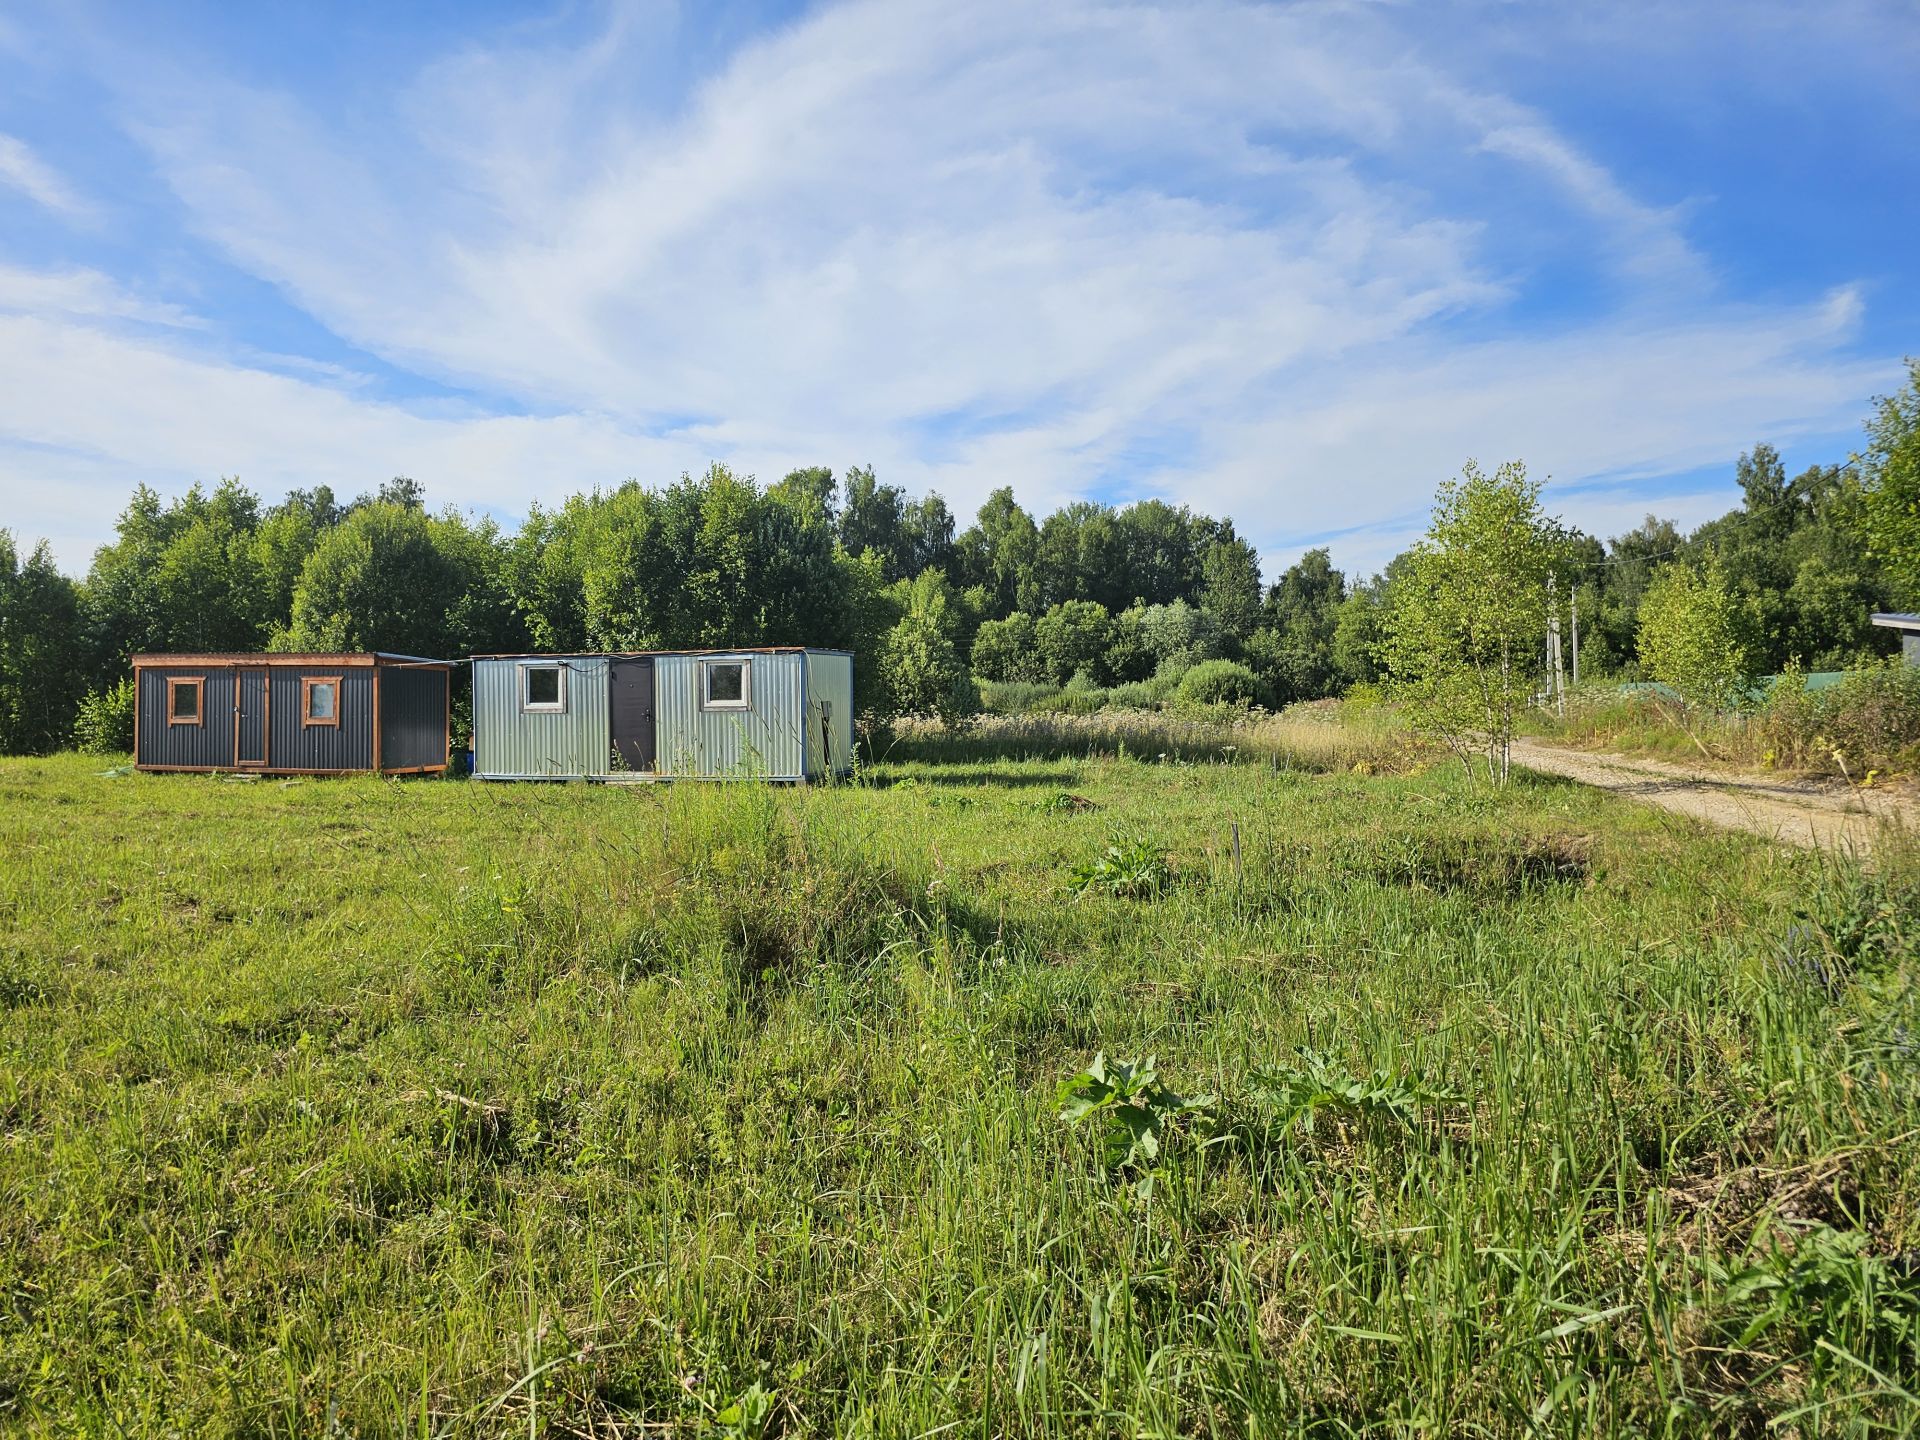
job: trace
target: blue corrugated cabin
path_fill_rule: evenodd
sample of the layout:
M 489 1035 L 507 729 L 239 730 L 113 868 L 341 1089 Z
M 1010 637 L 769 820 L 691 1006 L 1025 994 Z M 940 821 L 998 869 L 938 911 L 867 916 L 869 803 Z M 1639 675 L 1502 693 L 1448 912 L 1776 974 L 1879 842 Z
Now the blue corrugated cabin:
M 141 654 L 132 658 L 136 690 L 135 758 L 138 769 L 154 771 L 228 771 L 270 774 L 439 773 L 448 767 L 451 662 L 385 653 L 295 653 Z

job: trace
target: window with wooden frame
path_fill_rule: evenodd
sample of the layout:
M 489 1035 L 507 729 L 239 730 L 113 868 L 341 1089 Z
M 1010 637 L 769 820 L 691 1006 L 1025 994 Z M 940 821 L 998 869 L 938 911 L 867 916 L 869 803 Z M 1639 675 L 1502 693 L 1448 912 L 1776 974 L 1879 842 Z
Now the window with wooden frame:
M 167 677 L 167 716 L 169 725 L 201 725 L 204 721 L 204 699 L 205 677 Z
M 546 713 L 561 713 L 566 709 L 566 685 L 567 667 L 557 664 L 524 664 L 519 667 L 520 689 L 520 708 L 523 712 Z
M 702 710 L 745 710 L 750 708 L 750 686 L 751 662 L 744 658 L 731 659 L 708 659 L 700 662 L 701 677 L 700 702 Z
M 302 677 L 302 696 L 301 713 L 303 726 L 339 726 L 341 676 L 308 677 Z

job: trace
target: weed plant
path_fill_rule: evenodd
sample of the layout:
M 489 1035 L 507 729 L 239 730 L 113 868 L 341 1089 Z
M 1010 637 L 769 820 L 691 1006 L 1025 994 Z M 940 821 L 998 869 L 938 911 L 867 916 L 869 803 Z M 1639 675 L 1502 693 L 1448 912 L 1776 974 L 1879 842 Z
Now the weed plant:
M 1920 1002 L 1909 926 L 1851 862 L 1786 852 L 1551 780 L 1469 795 L 1448 772 L 1353 775 L 1360 736 L 1313 769 L 1036 746 L 1023 760 L 975 760 L 950 737 L 851 786 L 613 787 L 128 775 L 82 756 L 0 763 L 0 1428 L 20 1435 L 1590 1435 L 1867 1434 L 1915 1429 L 1920 1225 Z M 1065 879 L 1108 834 L 1151 834 L 1181 877 L 1152 903 L 1067 900 Z M 1781 953 L 1835 958 L 1820 980 Z M 1896 847 L 1877 873 L 1914 873 Z

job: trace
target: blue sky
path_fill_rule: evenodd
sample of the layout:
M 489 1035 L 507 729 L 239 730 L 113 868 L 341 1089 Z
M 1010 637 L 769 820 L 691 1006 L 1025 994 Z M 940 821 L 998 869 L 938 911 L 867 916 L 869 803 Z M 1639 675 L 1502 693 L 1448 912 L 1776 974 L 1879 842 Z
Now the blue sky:
M 1899 384 L 1901 355 L 1920 350 L 1920 13 L 1911 4 L 1669 5 L 1090 3 L 590 4 L 28 4 L 0 10 L 0 524 L 82 571 L 136 482 L 170 493 L 232 473 L 267 495 L 324 482 L 349 495 L 407 473 L 442 502 L 516 521 L 529 503 L 632 477 L 659 484 L 717 459 L 770 480 L 797 464 L 874 464 L 886 480 L 946 494 L 963 516 L 1002 483 L 1038 512 L 1075 498 L 1165 497 L 1234 517 L 1275 568 L 1320 542 L 1348 569 L 1373 570 L 1417 533 L 1434 486 L 1466 460 L 1525 459 L 1565 518 L 1605 536 L 1655 510 L 1690 525 L 1729 505 L 1735 455 L 1764 439 L 1797 465 L 1846 456 L 1872 397 Z

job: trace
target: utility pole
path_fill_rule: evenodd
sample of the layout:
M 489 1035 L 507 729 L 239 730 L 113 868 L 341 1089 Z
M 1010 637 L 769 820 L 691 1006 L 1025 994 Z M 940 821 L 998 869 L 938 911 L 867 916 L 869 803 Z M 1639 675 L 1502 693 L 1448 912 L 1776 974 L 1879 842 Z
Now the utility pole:
M 1548 690 L 1557 714 L 1564 718 L 1566 711 L 1565 689 L 1566 679 L 1557 596 L 1557 577 L 1550 575 L 1548 581 L 1548 653 L 1549 675 Z
M 1577 689 L 1580 683 L 1579 637 L 1578 614 L 1579 587 L 1576 582 L 1571 591 L 1571 634 L 1572 656 L 1572 686 Z

